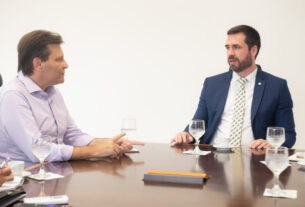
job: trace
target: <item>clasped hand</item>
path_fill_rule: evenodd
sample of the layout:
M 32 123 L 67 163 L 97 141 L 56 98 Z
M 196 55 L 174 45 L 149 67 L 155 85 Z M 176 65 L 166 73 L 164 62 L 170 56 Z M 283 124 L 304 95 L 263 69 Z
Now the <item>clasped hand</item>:
M 133 140 L 129 140 L 122 138 L 127 134 L 125 133 L 121 133 L 111 138 L 97 138 L 92 141 L 89 145 L 89 146 L 93 146 L 95 147 L 96 157 L 102 157 L 117 158 L 124 154 L 124 153 L 129 151 L 132 149 L 133 145 L 144 145 L 144 143 L 139 141 Z

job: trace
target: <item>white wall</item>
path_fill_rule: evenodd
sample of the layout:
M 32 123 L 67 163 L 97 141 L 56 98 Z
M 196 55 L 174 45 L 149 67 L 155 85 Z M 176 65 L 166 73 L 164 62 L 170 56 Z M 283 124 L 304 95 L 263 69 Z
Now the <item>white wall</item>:
M 36 29 L 46 29 L 60 33 L 65 41 L 63 47 L 69 68 L 66 74 L 66 82 L 59 86 L 64 96 L 71 113 L 80 128 L 95 136 L 106 137 L 119 133 L 121 118 L 128 116 L 137 118 L 139 139 L 149 142 L 166 142 L 179 131 L 183 129 L 195 112 L 204 79 L 208 76 L 223 72 L 228 69 L 226 61 L 224 45 L 228 29 L 239 24 L 250 24 L 261 33 L 262 46 L 257 62 L 266 71 L 287 79 L 294 102 L 294 108 L 297 136 L 296 148 L 305 148 L 304 106 L 305 72 L 305 0 L 258 0 L 254 1 L 236 0 L 227 1 L 187 0 L 32 0 L 0 0 L 0 71 L 6 83 L 16 75 L 17 61 L 16 45 L 23 34 Z

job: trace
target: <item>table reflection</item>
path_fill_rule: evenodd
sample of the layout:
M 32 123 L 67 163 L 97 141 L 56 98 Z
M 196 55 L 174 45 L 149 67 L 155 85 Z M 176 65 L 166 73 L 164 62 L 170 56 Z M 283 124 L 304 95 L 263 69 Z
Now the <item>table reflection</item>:
M 260 150 L 250 149 L 246 146 L 240 147 L 238 153 L 236 150 L 227 152 L 218 152 L 210 145 L 203 145 L 199 147 L 202 150 L 210 150 L 212 153 L 205 156 L 199 156 L 198 163 L 202 171 L 213 177 L 207 181 L 206 186 L 212 188 L 216 191 L 220 190 L 225 194 L 230 195 L 226 206 L 239 206 L 242 202 L 242 206 L 254 206 L 257 199 L 262 196 L 266 187 L 272 186 L 273 182 L 273 173 L 263 164 L 259 161 L 265 160 L 265 154 L 266 150 Z M 280 179 L 281 187 L 285 188 L 291 172 L 291 167 L 289 167 L 281 174 Z M 195 146 L 189 145 L 178 145 L 171 148 L 178 153 L 183 153 L 184 151 L 192 149 Z M 235 164 L 240 161 L 240 166 Z M 275 201 L 275 206 L 277 206 L 277 201 Z
M 45 181 L 40 181 L 30 180 L 24 184 L 24 188 L 27 193 L 27 197 L 39 196 L 56 195 L 60 195 L 65 194 L 66 190 L 67 189 L 73 173 L 80 173 L 84 172 L 96 171 L 115 176 L 119 177 L 124 178 L 124 175 L 119 172 L 123 170 L 128 166 L 143 165 L 145 161 L 140 161 L 134 162 L 129 156 L 125 155 L 117 159 L 112 159 L 92 161 L 81 161 L 59 162 L 47 163 L 45 167 L 46 172 L 50 172 L 62 175 L 65 177 L 63 178 Z M 33 173 L 37 173 L 39 166 L 35 168 L 30 170 Z

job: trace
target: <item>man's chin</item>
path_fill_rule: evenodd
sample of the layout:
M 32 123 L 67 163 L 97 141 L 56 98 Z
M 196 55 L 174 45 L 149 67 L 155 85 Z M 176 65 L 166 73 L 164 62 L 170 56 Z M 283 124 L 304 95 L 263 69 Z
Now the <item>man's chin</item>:
M 241 68 L 235 65 L 231 64 L 229 65 L 230 67 L 230 69 L 236 72 L 239 72 L 240 69 Z

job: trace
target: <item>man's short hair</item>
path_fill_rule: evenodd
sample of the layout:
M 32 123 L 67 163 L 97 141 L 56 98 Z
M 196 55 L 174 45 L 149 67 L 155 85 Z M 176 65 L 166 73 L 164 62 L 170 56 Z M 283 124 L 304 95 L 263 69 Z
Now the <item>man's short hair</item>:
M 53 44 L 59 44 L 63 43 L 62 37 L 59 34 L 44 30 L 36 30 L 31 32 L 24 35 L 20 40 L 18 44 L 17 51 L 18 49 L 18 72 L 22 70 L 23 74 L 29 76 L 33 74 L 33 59 L 36 57 L 40 58 L 43 61 L 47 61 L 49 57 L 50 53 L 49 48 L 48 50 L 48 45 Z
M 245 42 L 248 46 L 249 50 L 255 45 L 256 45 L 258 49 L 257 53 L 255 57 L 256 58 L 259 52 L 261 45 L 260 36 L 258 32 L 252 27 L 247 25 L 239 25 L 234 27 L 229 30 L 228 29 L 227 35 L 241 33 L 245 34 L 246 38 L 245 37 Z

